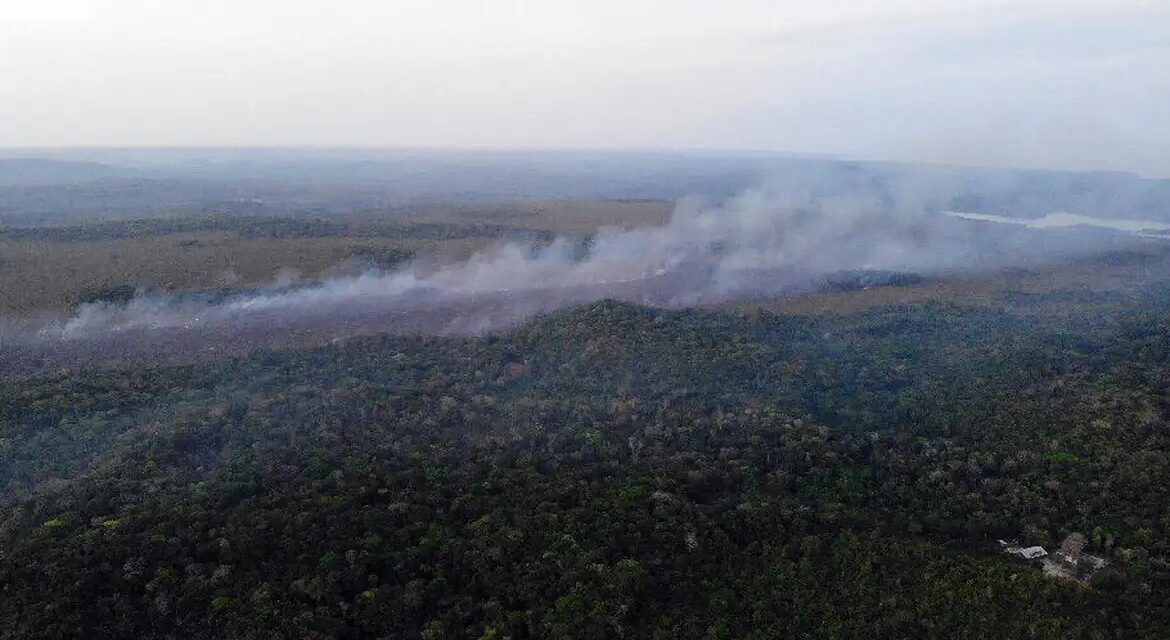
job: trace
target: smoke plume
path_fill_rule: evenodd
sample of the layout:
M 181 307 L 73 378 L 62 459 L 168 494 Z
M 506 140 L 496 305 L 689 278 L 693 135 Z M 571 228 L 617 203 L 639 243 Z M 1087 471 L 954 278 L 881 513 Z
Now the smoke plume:
M 668 306 L 710 303 L 733 299 L 782 295 L 814 289 L 834 274 L 853 271 L 911 272 L 928 275 L 1031 264 L 1117 244 L 1119 233 L 1091 232 L 1086 227 L 1043 229 L 942 215 L 931 207 L 927 193 L 904 187 L 898 196 L 849 188 L 832 195 L 788 187 L 762 187 L 715 205 L 696 200 L 681 200 L 667 225 L 635 229 L 603 229 L 586 238 L 561 237 L 544 246 L 510 243 L 491 247 L 460 263 L 435 265 L 421 260 L 403 269 L 332 278 L 310 287 L 279 286 L 210 300 L 205 297 L 141 294 L 126 304 L 86 304 L 71 317 L 45 323 L 36 330 L 34 340 L 53 342 L 99 337 L 122 332 L 259 330 L 284 330 L 329 327 L 339 335 L 356 330 L 405 330 L 441 333 L 477 333 L 506 327 L 534 314 L 605 297 Z

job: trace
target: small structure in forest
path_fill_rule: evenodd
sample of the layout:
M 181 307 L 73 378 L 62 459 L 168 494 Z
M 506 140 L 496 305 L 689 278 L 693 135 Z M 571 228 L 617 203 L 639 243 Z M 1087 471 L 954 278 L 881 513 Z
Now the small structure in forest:
M 1049 554 L 1043 547 L 1037 546 L 1023 547 L 1016 541 L 998 540 L 1001 551 L 1028 561 L 1038 561 L 1046 574 L 1058 578 L 1088 583 L 1094 573 L 1109 565 L 1105 559 L 1084 553 L 1087 542 L 1086 536 L 1078 532 L 1074 532 L 1065 538 L 1059 549 Z
M 1020 557 L 1026 560 L 1034 560 L 1042 558 L 1048 555 L 1047 551 L 1042 547 L 1038 546 L 1024 547 L 1020 546 L 1018 542 L 1014 541 L 1009 542 L 1002 540 L 998 540 L 1003 552 Z
M 1021 557 L 1028 560 L 1032 560 L 1042 558 L 1048 555 L 1046 550 L 1042 547 L 1038 546 L 1029 547 L 1016 549 L 1014 552 Z

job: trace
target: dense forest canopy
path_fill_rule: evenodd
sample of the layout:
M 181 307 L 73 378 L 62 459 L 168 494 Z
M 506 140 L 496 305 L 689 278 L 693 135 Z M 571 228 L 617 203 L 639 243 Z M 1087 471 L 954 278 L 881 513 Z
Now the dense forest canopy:
M 0 390 L 1 613 L 5 637 L 777 637 L 911 637 L 1160 638 L 1170 627 L 1168 545 L 1170 460 L 1167 454 L 1167 284 L 1154 281 L 1109 291 L 1075 290 L 1008 295 L 997 306 L 928 302 L 811 317 L 736 307 L 671 311 L 605 301 L 557 312 L 507 333 L 470 339 L 391 336 L 349 339 L 323 348 L 270 352 L 182 367 L 63 372 L 10 381 Z M 1059 580 L 997 551 L 998 538 L 1051 548 L 1075 530 L 1110 564 L 1085 584 Z

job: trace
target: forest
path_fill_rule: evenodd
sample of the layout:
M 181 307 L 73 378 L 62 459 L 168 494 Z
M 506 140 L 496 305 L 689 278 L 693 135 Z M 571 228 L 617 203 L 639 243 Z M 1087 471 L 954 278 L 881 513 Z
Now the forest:
M 1170 285 L 1153 280 L 1123 288 L 1003 293 L 995 305 L 929 300 L 824 314 L 796 314 L 763 305 L 668 310 L 603 300 L 545 315 L 505 333 L 475 337 L 376 336 L 351 338 L 318 348 L 266 351 L 183 366 L 65 370 L 5 381 L 0 389 L 0 638 L 82 638 L 538 638 L 1165 638 L 1170 627 L 1168 378 Z M 1052 548 L 1074 530 L 1109 564 L 1085 583 L 1056 579 L 997 550 L 999 538 Z

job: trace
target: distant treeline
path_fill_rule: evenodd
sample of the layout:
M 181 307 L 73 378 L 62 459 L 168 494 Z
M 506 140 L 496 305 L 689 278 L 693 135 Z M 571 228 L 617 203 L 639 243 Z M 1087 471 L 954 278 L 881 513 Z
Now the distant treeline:
M 476 238 L 503 238 L 537 242 L 552 240 L 552 232 L 493 224 L 445 222 L 422 222 L 400 223 L 383 220 L 336 220 L 305 218 L 245 216 L 219 214 L 205 217 L 160 218 L 117 220 L 81 225 L 50 227 L 0 227 L 0 239 L 72 242 L 168 235 L 198 232 L 232 232 L 246 238 L 318 238 L 329 237 L 388 238 L 420 240 L 446 240 Z
M 1063 211 L 1108 218 L 1165 219 L 1170 203 L 1170 182 L 1114 172 L 1073 172 L 922 165 L 764 154 L 644 152 L 531 152 L 239 150 L 94 151 L 53 158 L 0 158 L 0 221 L 23 225 L 57 224 L 105 218 L 206 215 L 224 212 L 235 214 L 350 214 L 406 206 L 503 202 L 530 198 L 644 200 L 672 200 L 692 196 L 718 200 L 767 184 L 790 193 L 849 198 L 901 208 L 952 209 L 1030 217 Z

